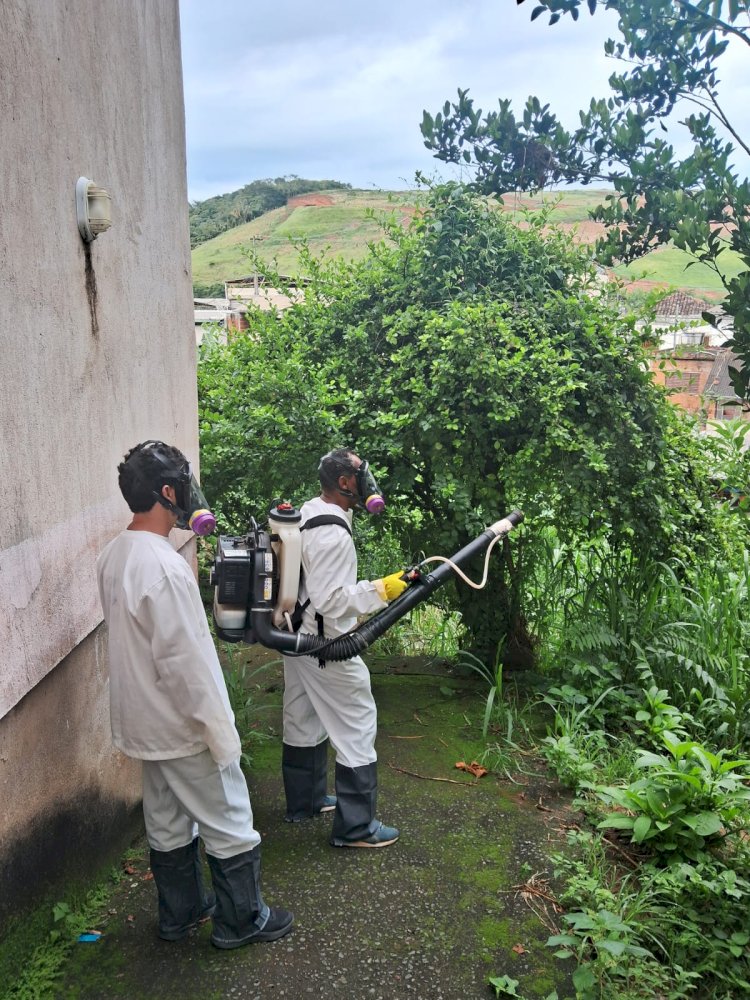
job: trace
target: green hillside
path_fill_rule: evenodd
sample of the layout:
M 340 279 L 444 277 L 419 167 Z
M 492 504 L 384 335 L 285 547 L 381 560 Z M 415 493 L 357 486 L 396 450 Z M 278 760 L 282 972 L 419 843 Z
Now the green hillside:
M 350 189 L 351 185 L 333 180 L 310 180 L 293 176 L 255 180 L 235 191 L 192 203 L 189 209 L 189 219 L 191 244 L 193 248 L 237 226 L 248 222 L 276 208 L 283 207 L 291 198 L 308 193 L 333 189 Z
M 377 221 L 368 216 L 369 209 L 377 215 L 393 212 L 400 221 L 407 222 L 413 213 L 420 193 L 347 190 L 338 189 L 308 193 L 290 199 L 286 204 L 197 246 L 192 253 L 193 280 L 196 295 L 223 295 L 223 281 L 246 276 L 256 270 L 247 256 L 254 248 L 263 261 L 273 263 L 281 273 L 295 275 L 298 263 L 298 254 L 293 241 L 304 238 L 315 255 L 327 254 L 353 260 L 363 257 L 368 243 L 382 235 Z M 615 268 L 615 274 L 629 282 L 634 289 L 649 289 L 660 285 L 684 289 L 700 297 L 717 300 L 723 297 L 723 288 L 716 274 L 703 264 L 688 265 L 690 260 L 686 254 L 672 247 L 663 247 L 633 265 Z M 578 190 L 564 193 L 554 210 L 553 220 L 564 228 L 572 230 L 582 240 L 593 241 L 602 231 L 600 226 L 588 220 L 588 211 L 602 200 L 605 192 L 593 190 Z M 505 211 L 514 212 L 539 206 L 542 198 L 508 195 L 505 199 Z M 724 265 L 728 274 L 740 271 L 740 261 L 734 253 L 726 252 Z
M 690 263 L 691 259 L 686 253 L 671 246 L 666 246 L 654 252 L 637 262 L 626 266 L 619 266 L 614 269 L 618 276 L 645 286 L 649 284 L 664 284 L 694 292 L 699 297 L 715 299 L 724 297 L 725 290 L 715 271 L 704 263 Z M 724 251 L 721 262 L 723 273 L 728 277 L 736 276 L 744 268 L 739 255 L 732 251 Z
M 193 280 L 197 293 L 230 279 L 244 276 L 255 271 L 246 253 L 253 247 L 264 261 L 273 262 L 282 274 L 296 273 L 298 254 L 293 241 L 304 239 L 316 255 L 329 254 L 351 260 L 363 257 L 368 243 L 380 237 L 381 231 L 376 221 L 368 217 L 368 210 L 374 210 L 377 214 L 394 212 L 399 219 L 407 220 L 413 214 L 416 193 L 350 191 L 327 191 L 293 198 L 286 206 L 274 210 L 248 223 L 236 227 L 196 247 L 192 253 Z

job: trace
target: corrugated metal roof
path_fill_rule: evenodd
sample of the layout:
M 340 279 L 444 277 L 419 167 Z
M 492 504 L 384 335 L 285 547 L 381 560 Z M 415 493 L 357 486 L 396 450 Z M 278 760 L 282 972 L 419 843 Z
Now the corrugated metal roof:
M 678 345 L 677 347 L 663 348 L 656 353 L 659 358 L 673 358 L 677 360 L 695 360 L 708 361 L 715 357 L 717 353 L 721 348 L 704 347 L 698 348 L 693 348 L 683 345 Z
M 232 279 L 227 279 L 224 281 L 225 287 L 250 287 L 254 286 L 257 276 L 257 282 L 259 286 L 263 286 L 267 283 L 267 279 L 264 274 L 260 273 L 258 275 L 252 274 L 243 277 Z M 285 288 L 294 288 L 310 284 L 311 279 L 307 277 L 292 276 L 279 274 L 278 277 L 282 281 Z
M 707 379 L 704 395 L 721 400 L 727 401 L 731 400 L 741 402 L 741 398 L 736 393 L 732 385 L 730 377 L 730 368 L 739 371 L 743 368 L 742 362 L 735 353 L 728 349 L 722 349 L 718 351 Z

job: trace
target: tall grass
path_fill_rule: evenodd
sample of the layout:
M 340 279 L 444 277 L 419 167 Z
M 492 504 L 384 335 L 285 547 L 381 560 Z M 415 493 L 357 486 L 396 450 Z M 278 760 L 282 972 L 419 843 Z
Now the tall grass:
M 559 676 L 611 674 L 624 686 L 656 685 L 666 689 L 678 705 L 692 708 L 698 722 L 719 726 L 721 738 L 748 745 L 750 726 L 746 711 L 750 697 L 750 555 L 740 549 L 730 563 L 724 557 L 691 565 L 675 560 L 668 563 L 647 563 L 630 551 L 614 552 L 603 543 L 577 553 L 568 551 L 549 529 L 543 537 L 531 590 L 530 611 L 536 633 L 541 636 L 545 669 Z
M 558 955 L 578 962 L 574 978 L 580 998 L 612 996 L 641 1000 L 651 996 L 731 998 L 750 995 L 750 935 L 744 929 L 750 886 L 745 876 L 750 860 L 746 831 L 750 829 L 747 758 L 750 751 L 750 567 L 743 509 L 716 510 L 715 550 L 703 559 L 647 562 L 628 549 L 614 551 L 602 541 L 573 552 L 551 529 L 539 533 L 526 610 L 540 643 L 542 666 L 549 678 L 544 701 L 552 710 L 547 736 L 536 746 L 563 783 L 574 789 L 590 825 L 578 834 L 572 853 L 556 856 L 556 873 L 566 884 L 559 898 L 569 911 L 561 919 L 562 933 L 549 938 Z M 595 865 L 584 855 L 587 843 L 605 863 Z
M 269 670 L 270 662 L 251 667 L 247 660 L 247 653 L 245 649 L 229 643 L 219 643 L 218 647 L 231 707 L 235 717 L 235 723 L 241 742 L 241 762 L 247 769 L 251 766 L 253 753 L 257 746 L 268 737 L 259 726 L 260 714 L 257 697 L 258 681 Z

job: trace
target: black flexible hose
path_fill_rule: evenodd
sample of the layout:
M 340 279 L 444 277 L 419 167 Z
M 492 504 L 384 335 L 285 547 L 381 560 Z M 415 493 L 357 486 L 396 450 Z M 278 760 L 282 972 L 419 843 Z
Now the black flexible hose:
M 291 656 L 316 655 L 325 654 L 324 659 L 332 661 L 346 660 L 357 656 L 400 619 L 455 575 L 449 563 L 442 563 L 432 572 L 421 577 L 407 588 L 401 595 L 380 612 L 348 633 L 329 639 L 304 633 L 290 633 L 275 628 L 271 622 L 272 610 L 267 607 L 250 609 L 250 621 L 253 641 Z M 452 557 L 452 563 L 461 566 L 485 551 L 494 538 L 506 536 L 525 517 L 521 511 L 515 511 L 489 527 Z

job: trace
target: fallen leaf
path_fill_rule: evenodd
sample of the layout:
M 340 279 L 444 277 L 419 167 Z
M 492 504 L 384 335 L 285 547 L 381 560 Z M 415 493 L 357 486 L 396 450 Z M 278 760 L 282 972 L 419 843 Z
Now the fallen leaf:
M 526 953 L 526 949 L 522 944 L 518 943 L 511 948 L 513 952 L 519 955 Z
M 136 869 L 131 865 L 126 865 L 123 869 L 126 874 L 132 875 L 137 873 Z
M 489 773 L 487 769 L 480 765 L 476 761 L 472 761 L 470 765 L 462 761 L 458 761 L 455 765 L 456 768 L 470 773 L 476 777 L 479 778 Z

